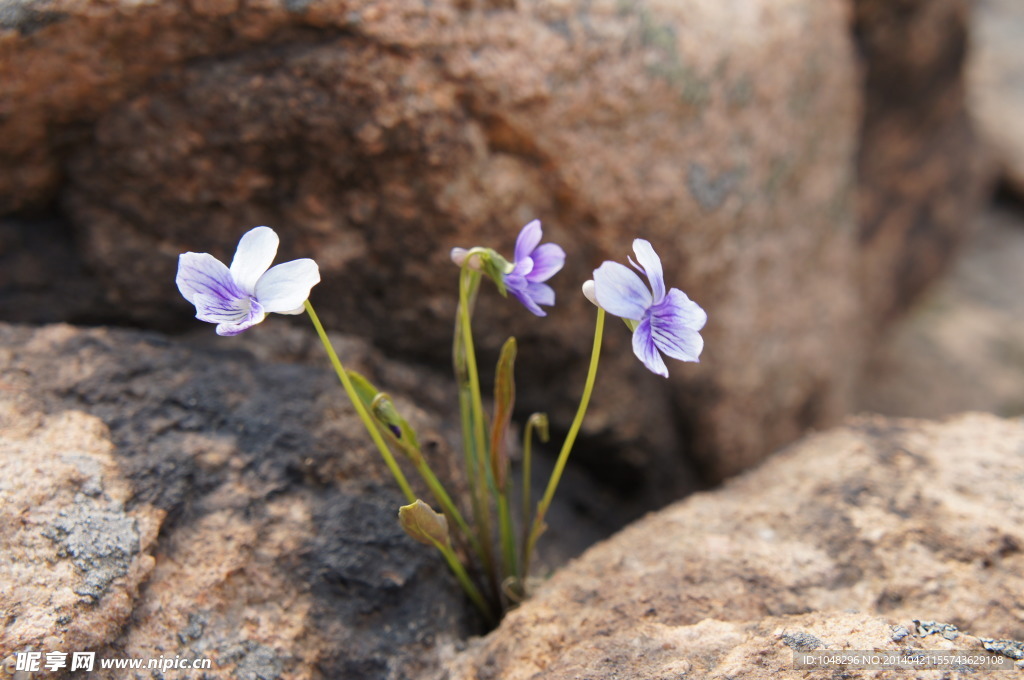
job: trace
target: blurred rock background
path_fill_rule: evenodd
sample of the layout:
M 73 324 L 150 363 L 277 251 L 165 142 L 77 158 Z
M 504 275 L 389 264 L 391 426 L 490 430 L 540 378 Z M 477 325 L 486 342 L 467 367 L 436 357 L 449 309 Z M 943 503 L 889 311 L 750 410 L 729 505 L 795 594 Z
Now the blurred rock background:
M 1024 408 L 1019 290 L 1024 240 L 1022 13 L 1013 0 L 644 0 L 280 0 L 250 1 L 0 0 L 0 318 L 4 323 L 0 429 L 14 458 L 43 444 L 57 488 L 34 515 L 25 499 L 9 505 L 45 532 L 17 568 L 54 560 L 68 516 L 91 504 L 120 523 L 135 522 L 134 538 L 105 556 L 120 565 L 108 585 L 118 603 L 100 618 L 75 596 L 44 602 L 50 617 L 6 626 L 0 652 L 107 630 L 88 644 L 142 654 L 173 638 L 169 651 L 216 653 L 235 678 L 260 667 L 278 677 L 429 677 L 475 624 L 455 592 L 429 602 L 436 564 L 415 551 L 380 573 L 379 555 L 400 541 L 386 521 L 352 533 L 362 513 L 379 511 L 379 473 L 328 374 L 303 320 L 275 318 L 239 339 L 214 338 L 173 286 L 177 253 L 194 249 L 229 259 L 240 234 L 266 223 L 282 235 L 281 260 L 312 255 L 324 275 L 312 298 L 332 332 L 389 390 L 418 405 L 441 450 L 453 443 L 455 415 L 445 403 L 456 272 L 446 257 L 450 247 L 487 244 L 509 253 L 520 226 L 536 217 L 570 257 L 555 281 L 559 305 L 541 321 L 485 290 L 477 327 L 485 365 L 508 333 L 520 339 L 520 415 L 543 409 L 564 432 L 583 381 L 593 316 L 578 287 L 603 259 L 624 260 L 634 236 L 648 237 L 662 255 L 669 285 L 682 288 L 710 312 L 701 364 L 671 366 L 667 382 L 646 372 L 631 354 L 625 329 L 610 323 L 599 385 L 559 508 L 546 548 L 553 565 L 647 511 L 750 469 L 777 449 L 859 410 L 932 417 L 974 408 L 1015 416 Z M 113 492 L 77 470 L 64 411 L 80 412 L 90 429 L 89 451 Z M 197 544 L 222 534 L 224 548 L 189 582 Z M 72 560 L 61 573 L 65 596 L 93 578 Z M 202 619 L 187 616 L 191 597 L 208 598 Z M 238 637 L 229 630 L 240 615 L 252 624 Z M 316 385 L 304 403 L 292 380 Z M 267 587 L 287 594 L 280 601 L 262 597 Z M 13 498 L 25 490 L 7 483 L 0 491 Z

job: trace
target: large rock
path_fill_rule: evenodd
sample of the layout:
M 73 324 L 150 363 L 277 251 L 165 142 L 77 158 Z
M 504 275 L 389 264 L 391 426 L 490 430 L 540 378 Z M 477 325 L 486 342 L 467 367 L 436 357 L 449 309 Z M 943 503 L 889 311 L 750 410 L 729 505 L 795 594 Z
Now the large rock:
M 5 612 L 0 648 L 0 662 L 15 650 L 78 651 L 95 648 L 116 637 L 130 616 L 141 585 L 155 568 L 151 551 L 164 514 L 145 502 L 126 508 L 132 496 L 131 488 L 118 469 L 108 431 L 98 418 L 73 410 L 47 415 L 22 391 L 26 385 L 7 382 L 12 375 L 4 375 L 5 396 L 0 404 L 0 544 L 4 557 L 0 567 L 0 609 Z
M 564 430 L 581 387 L 591 312 L 577 287 L 604 258 L 624 259 L 634 235 L 650 238 L 666 261 L 669 284 L 683 288 L 711 312 L 703 366 L 676 366 L 668 383 L 648 375 L 631 356 L 622 327 L 611 329 L 601 380 L 580 453 L 602 477 L 655 503 L 745 468 L 809 427 L 826 425 L 847 409 L 866 335 L 939 268 L 958 237 L 950 228 L 970 206 L 974 188 L 961 119 L 959 51 L 919 52 L 903 60 L 902 30 L 937 40 L 963 28 L 956 0 L 889 16 L 882 3 L 853 3 L 811 1 L 488 2 L 359 0 L 133 3 L 54 0 L 4 5 L 0 51 L 0 100 L 9 102 L 0 123 L 0 189 L 9 209 L 42 209 L 58 200 L 106 294 L 105 307 L 78 316 L 181 327 L 189 312 L 170 284 L 178 251 L 209 250 L 227 256 L 242 231 L 257 224 L 275 225 L 284 235 L 283 256 L 314 255 L 325 276 L 314 296 L 329 326 L 366 336 L 387 350 L 438 362 L 448 355 L 455 273 L 447 259 L 448 248 L 483 243 L 509 251 L 517 228 L 536 216 L 571 255 L 566 270 L 555 279 L 560 303 L 547 320 L 536 322 L 514 303 L 481 305 L 481 346 L 493 351 L 508 332 L 522 339 L 522 410 L 547 410 Z M 868 78 L 866 118 L 860 119 L 860 81 L 850 32 L 859 37 Z M 933 172 L 920 182 L 894 180 L 923 154 Z M 891 96 L 912 89 L 892 112 L 886 106 Z M 921 111 L 931 112 L 926 126 L 912 123 Z M 924 73 L 930 87 L 910 88 Z
M 968 0 L 853 0 L 853 30 L 864 71 L 864 106 L 858 162 L 858 213 L 861 283 L 869 319 L 892 319 L 944 270 L 970 230 L 972 218 L 987 190 L 990 171 L 971 126 L 967 109 L 965 64 L 968 51 L 969 11 Z
M 699 494 L 648 517 L 593 548 L 552 578 L 533 599 L 509 615 L 496 631 L 470 648 L 453 678 L 552 679 L 585 677 L 591 680 L 681 677 L 762 678 L 792 667 L 794 649 L 949 649 L 944 639 L 911 640 L 908 634 L 940 630 L 957 639 L 956 648 L 983 651 L 979 638 L 1007 641 L 1002 648 L 1024 650 L 1019 594 L 1024 586 L 1024 456 L 1024 423 L 983 415 L 966 415 L 943 423 L 863 417 L 841 428 L 807 438 L 718 490 Z M 957 638 L 949 628 L 912 625 L 914 620 L 948 623 L 968 635 Z
M 13 651 L 97 651 L 97 658 L 211 659 L 213 678 L 438 678 L 445 660 L 465 634 L 479 629 L 472 608 L 436 553 L 404 536 L 395 516 L 402 499 L 329 371 L 273 362 L 275 353 L 304 354 L 308 336 L 269 333 L 208 349 L 187 347 L 152 334 L 51 326 L 38 329 L 1 325 L 0 330 L 0 496 L 0 606 L 6 614 L 0 625 L 0 660 L 10 661 Z M 400 405 L 435 451 L 441 474 L 452 457 L 433 405 L 447 395 L 430 373 L 387 362 L 357 341 L 339 343 L 353 362 L 379 380 L 417 393 L 422 409 L 403 401 Z M 152 677 L 151 672 L 98 671 L 97 678 Z
M 972 51 L 969 72 L 969 99 L 970 111 L 997 162 L 1008 185 L 1020 195 L 1024 195 L 1024 95 L 1024 53 L 1019 49 L 1024 36 L 1024 7 L 1013 0 L 979 0 L 973 4 L 973 20 L 971 26 Z
M 55 190 L 108 297 L 108 308 L 137 323 L 187 323 L 188 309 L 171 285 L 177 252 L 196 249 L 227 255 L 247 227 L 268 223 L 283 232 L 282 256 L 313 255 L 325 276 L 313 296 L 330 326 L 364 335 L 387 350 L 442 362 L 449 352 L 456 272 L 446 258 L 449 247 L 482 243 L 510 251 L 518 227 L 536 216 L 571 255 L 566 270 L 555 279 L 560 305 L 540 323 L 514 303 L 481 305 L 481 346 L 494 351 L 507 332 L 522 339 L 523 410 L 547 410 L 564 429 L 581 390 L 592 312 L 578 288 L 604 258 L 624 259 L 635 235 L 651 239 L 665 260 L 670 284 L 685 289 L 711 312 L 704 366 L 675 366 L 669 383 L 653 377 L 634 360 L 622 326 L 611 327 L 595 408 L 584 433 L 594 470 L 647 499 L 667 500 L 692 487 L 696 477 L 717 478 L 741 469 L 809 426 L 827 423 L 844 410 L 862 344 L 856 288 L 856 239 L 852 208 L 858 84 L 845 10 L 838 2 L 528 3 L 487 7 L 448 2 L 265 3 L 256 8 L 210 3 L 117 4 L 97 14 L 69 1 L 46 6 L 61 20 L 31 20 L 27 8 L 5 37 L 10 53 L 41 64 L 33 96 L 7 120 L 10 158 L 35 169 L 7 173 L 8 184 L 46 176 L 53 181 L 11 195 L 34 197 Z M 72 117 L 89 118 L 89 135 L 64 141 L 57 175 L 32 164 L 32 154 L 46 154 L 45 131 Z M 104 95 L 85 104 L 55 95 L 73 81 L 77 94 L 101 87 Z M 79 53 L 75 70 L 59 68 L 60 55 Z
M 871 353 L 859 393 L 858 410 L 904 417 L 938 418 L 970 410 L 984 411 L 1008 417 L 1024 414 L 1024 300 L 1019 293 L 1024 287 L 1024 213 L 1006 205 L 988 210 L 978 217 L 978 230 L 948 275 L 928 292 L 908 312 L 881 335 Z

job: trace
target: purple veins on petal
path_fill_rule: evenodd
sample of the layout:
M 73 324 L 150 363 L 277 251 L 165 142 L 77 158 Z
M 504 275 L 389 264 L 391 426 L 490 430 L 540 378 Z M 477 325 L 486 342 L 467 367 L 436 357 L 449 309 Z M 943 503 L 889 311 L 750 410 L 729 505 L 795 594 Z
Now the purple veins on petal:
M 320 280 L 318 268 L 313 260 L 301 259 L 270 267 L 278 248 L 278 236 L 269 227 L 258 227 L 246 233 L 241 239 L 230 268 L 208 253 L 185 253 L 180 256 L 176 282 L 183 296 L 196 307 L 197 319 L 217 324 L 216 332 L 221 335 L 235 335 L 260 322 L 271 312 L 290 314 L 301 312 L 312 287 Z
M 666 292 L 661 260 L 649 242 L 643 239 L 635 239 L 633 244 L 637 262 L 630 261 L 637 271 L 646 276 L 650 287 L 630 268 L 615 262 L 605 262 L 594 271 L 593 294 L 596 304 L 609 313 L 638 323 L 633 332 L 633 351 L 649 370 L 664 377 L 669 375 L 662 354 L 678 360 L 697 362 L 705 344 L 699 332 L 707 321 L 706 312 L 679 289 L 673 288 Z
M 547 316 L 540 305 L 551 306 L 555 304 L 555 294 L 553 289 L 545 282 L 564 267 L 565 251 L 556 244 L 550 243 L 539 245 L 543 235 L 540 220 L 534 220 L 524 226 L 518 237 L 515 248 L 515 258 L 512 271 L 505 275 L 504 282 L 506 288 L 532 313 L 538 316 Z

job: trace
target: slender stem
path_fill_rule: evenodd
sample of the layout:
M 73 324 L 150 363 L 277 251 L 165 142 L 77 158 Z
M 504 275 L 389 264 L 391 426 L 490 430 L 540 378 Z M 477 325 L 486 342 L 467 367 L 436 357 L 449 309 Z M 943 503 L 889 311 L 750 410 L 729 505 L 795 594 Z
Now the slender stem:
M 468 292 L 469 284 L 466 280 L 469 270 L 464 267 L 460 279 L 460 313 L 462 317 L 461 329 L 463 336 L 463 345 L 466 364 L 466 371 L 470 389 L 471 405 L 471 411 L 473 419 L 473 439 L 479 463 L 482 467 L 487 459 L 483 454 L 487 451 L 485 432 L 482 400 L 475 351 L 472 334 L 470 314 L 468 303 Z
M 558 485 L 577 435 L 581 426 L 594 387 L 602 342 L 605 314 L 604 309 L 598 308 L 591 358 L 582 397 L 576 414 L 558 457 L 544 494 L 538 506 L 524 553 L 524 565 L 527 570 L 536 541 L 543 530 L 543 521 Z
M 356 411 L 406 498 L 410 503 L 415 502 L 416 498 L 390 450 L 380 433 L 374 421 L 366 409 L 354 388 L 323 327 L 310 302 L 306 299 L 304 306 L 326 350 L 331 363 Z
M 541 440 L 547 442 L 547 418 L 545 414 L 535 413 L 528 418 L 523 435 L 523 450 L 521 516 L 521 521 L 523 561 L 520 568 L 520 573 L 523 579 L 527 578 L 529 565 L 526 560 L 526 553 L 530 532 L 530 508 L 532 497 L 532 444 L 534 428 L 539 427 Z
M 473 583 L 465 569 L 451 548 L 433 539 L 433 545 L 441 552 L 463 589 L 478 608 L 490 624 L 494 624 L 495 617 L 492 609 L 478 589 Z
M 518 563 L 516 559 L 516 548 L 508 497 L 504 491 L 500 491 L 497 504 L 499 521 L 502 553 L 505 577 L 513 576 L 518 580 Z
M 489 487 L 489 458 L 484 430 L 484 419 L 481 393 L 471 326 L 471 299 L 480 279 L 480 274 L 463 265 L 459 280 L 459 302 L 457 330 L 460 336 L 461 343 L 456 345 L 455 370 L 459 386 L 463 426 L 464 448 L 472 453 L 472 469 L 467 470 L 470 480 L 475 522 L 484 570 L 489 581 L 494 598 L 499 602 L 501 596 L 492 544 L 491 517 L 491 506 L 486 492 Z

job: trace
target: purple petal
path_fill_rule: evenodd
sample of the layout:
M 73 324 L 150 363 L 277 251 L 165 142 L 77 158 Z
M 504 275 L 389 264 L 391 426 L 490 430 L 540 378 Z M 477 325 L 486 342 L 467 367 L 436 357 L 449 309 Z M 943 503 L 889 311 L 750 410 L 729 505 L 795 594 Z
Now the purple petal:
M 609 313 L 623 318 L 638 321 L 642 318 L 652 303 L 651 293 L 637 274 L 625 266 L 616 262 L 606 261 L 594 271 L 595 295 L 599 305 Z
M 236 284 L 227 266 L 208 253 L 187 252 L 179 256 L 179 264 L 175 282 L 183 296 L 192 304 L 199 306 L 196 300 L 198 296 L 207 296 L 226 301 L 243 297 L 244 293 Z
M 517 290 L 509 288 L 509 291 L 532 313 L 538 316 L 546 316 L 546 312 L 538 306 L 525 290 Z
M 527 288 L 527 293 L 533 301 L 540 305 L 551 306 L 555 305 L 555 293 L 552 287 L 545 283 L 537 282 L 529 282 Z
M 311 288 L 320 281 L 318 266 L 312 259 L 303 258 L 274 266 L 259 279 L 255 287 L 255 296 L 266 313 L 295 313 L 309 297 Z
M 239 287 L 249 295 L 254 294 L 257 282 L 271 265 L 276 255 L 280 239 L 270 227 L 261 226 L 253 229 L 244 234 L 240 241 L 230 267 L 231 274 Z
M 216 332 L 220 335 L 235 335 L 264 320 L 265 314 L 258 302 L 247 296 L 230 300 L 226 300 L 216 296 L 198 295 L 196 299 L 197 309 L 197 318 L 203 321 L 217 324 Z
M 261 322 L 266 315 L 261 314 L 256 317 L 250 318 L 236 324 L 224 323 L 220 324 L 215 328 L 217 335 L 226 336 L 232 336 L 237 335 L 251 327 Z
M 644 319 L 637 327 L 633 334 L 632 342 L 634 353 L 651 372 L 667 378 L 668 374 L 667 368 L 658 350 L 651 332 L 651 324 L 649 319 Z
M 661 260 L 648 240 L 636 238 L 633 243 L 633 248 L 640 266 L 649 280 L 653 294 L 653 301 L 656 305 L 664 299 L 666 292 Z
M 540 242 L 542 237 L 542 230 L 540 220 L 533 220 L 522 228 L 515 245 L 514 258 L 516 262 L 529 257 Z
M 705 325 L 707 316 L 703 309 L 678 289 L 672 288 L 663 304 L 652 306 L 650 318 L 652 336 L 656 346 L 667 355 L 677 360 L 697 362 L 705 342 L 698 332 Z
M 558 244 L 548 243 L 538 246 L 532 253 L 530 257 L 533 262 L 533 267 L 528 277 L 531 282 L 542 282 L 546 281 L 563 268 L 566 257 L 565 251 Z

